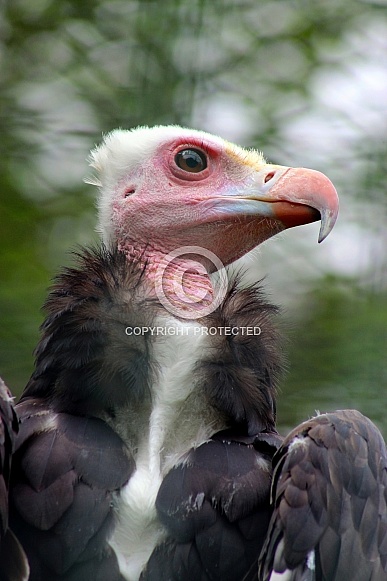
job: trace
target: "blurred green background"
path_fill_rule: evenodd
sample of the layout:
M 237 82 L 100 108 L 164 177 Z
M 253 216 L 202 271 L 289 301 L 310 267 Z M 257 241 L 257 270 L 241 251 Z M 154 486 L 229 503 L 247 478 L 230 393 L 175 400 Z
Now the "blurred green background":
M 322 245 L 317 244 L 318 224 L 287 231 L 247 257 L 253 278 L 263 278 L 271 298 L 283 306 L 282 319 L 287 342 L 289 368 L 279 399 L 279 422 L 282 432 L 316 412 L 354 406 L 373 418 L 387 436 L 387 138 L 387 1 L 310 0 L 213 0 L 113 1 L 83 0 L 3 0 L 0 4 L 0 210 L 1 214 L 0 237 L 0 372 L 15 395 L 19 395 L 33 368 L 32 350 L 37 342 L 42 315 L 40 310 L 51 278 L 62 264 L 70 263 L 69 249 L 95 240 L 94 189 L 81 181 L 89 173 L 86 160 L 89 149 L 101 140 L 101 134 L 115 127 L 177 123 L 211 131 L 240 144 L 261 149 L 270 161 L 287 165 L 305 165 L 326 172 L 336 185 L 341 198 L 341 213 L 334 231 Z

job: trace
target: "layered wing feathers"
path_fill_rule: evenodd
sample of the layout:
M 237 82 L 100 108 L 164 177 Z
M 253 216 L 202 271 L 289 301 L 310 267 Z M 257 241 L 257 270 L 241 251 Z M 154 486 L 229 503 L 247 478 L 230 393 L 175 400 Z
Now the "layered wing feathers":
M 74 416 L 49 410 L 41 401 L 27 399 L 18 406 L 21 423 L 21 428 L 14 457 L 12 497 L 12 524 L 26 550 L 33 566 L 31 580 L 67 580 L 74 579 L 95 580 L 95 570 L 104 568 L 105 560 L 110 563 L 112 581 L 120 578 L 116 560 L 106 543 L 114 523 L 114 500 L 116 492 L 127 482 L 134 468 L 134 462 L 121 439 L 100 419 Z
M 273 569 L 279 572 L 289 569 L 293 570 L 293 579 L 311 578 L 320 581 L 339 581 L 345 579 L 360 581 L 384 581 L 387 577 L 387 456 L 385 444 L 380 433 L 372 422 L 355 410 L 345 410 L 318 416 L 302 424 L 289 434 L 274 459 L 273 494 L 274 511 L 261 557 L 260 579 L 267 581 Z
M 257 556 L 264 539 L 270 518 L 269 496 L 271 476 L 271 459 L 282 439 L 276 434 L 262 434 L 254 438 L 240 438 L 225 431 L 216 435 L 207 442 L 189 452 L 182 462 L 173 468 L 162 481 L 156 503 L 159 517 L 166 528 L 169 536 L 166 542 L 155 549 L 142 576 L 140 581 L 184 581 L 191 579 L 206 581 L 229 581 L 257 579 Z

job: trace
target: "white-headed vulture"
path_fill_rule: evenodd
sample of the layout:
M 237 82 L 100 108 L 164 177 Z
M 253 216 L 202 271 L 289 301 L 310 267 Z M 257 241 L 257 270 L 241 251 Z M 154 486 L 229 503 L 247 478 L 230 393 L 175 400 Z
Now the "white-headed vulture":
M 317 171 L 268 164 L 259 153 L 243 149 L 203 132 L 173 126 L 113 131 L 90 156 L 95 175 L 90 181 L 99 187 L 99 224 L 102 246 L 79 251 L 76 265 L 58 274 L 45 305 L 46 317 L 37 349 L 35 370 L 16 409 L 21 424 L 15 442 L 10 490 L 10 527 L 28 554 L 31 581 L 245 581 L 275 579 L 282 572 L 293 579 L 381 581 L 387 578 L 386 491 L 386 453 L 383 441 L 373 424 L 354 411 L 321 415 L 300 426 L 283 442 L 276 429 L 276 390 L 281 371 L 281 345 L 275 325 L 276 308 L 266 300 L 259 285 L 246 286 L 228 266 L 268 238 L 287 228 L 321 219 L 320 241 L 330 233 L 338 212 L 337 194 L 329 179 Z

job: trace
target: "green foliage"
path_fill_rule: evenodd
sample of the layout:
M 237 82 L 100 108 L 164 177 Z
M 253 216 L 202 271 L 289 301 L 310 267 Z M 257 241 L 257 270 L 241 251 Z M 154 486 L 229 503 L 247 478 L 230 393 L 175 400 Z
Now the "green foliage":
M 279 418 L 284 425 L 284 431 L 295 422 L 305 420 L 317 411 L 330 411 L 341 408 L 357 408 L 376 421 L 381 429 L 387 434 L 387 406 L 386 402 L 387 382 L 386 350 L 387 334 L 387 293 L 375 293 L 359 288 L 355 281 L 328 275 L 312 288 L 305 296 L 296 326 L 291 333 L 290 372 L 284 383 L 282 397 L 279 398 Z

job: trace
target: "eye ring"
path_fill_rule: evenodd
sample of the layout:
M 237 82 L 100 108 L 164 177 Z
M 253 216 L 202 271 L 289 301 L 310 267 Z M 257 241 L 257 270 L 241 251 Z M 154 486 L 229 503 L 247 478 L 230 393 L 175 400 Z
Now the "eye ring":
M 199 173 L 203 171 L 207 168 L 207 157 L 205 153 L 199 149 L 193 148 L 187 148 L 180 151 L 176 154 L 174 159 L 176 164 L 178 168 L 186 172 L 191 173 Z

